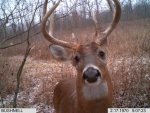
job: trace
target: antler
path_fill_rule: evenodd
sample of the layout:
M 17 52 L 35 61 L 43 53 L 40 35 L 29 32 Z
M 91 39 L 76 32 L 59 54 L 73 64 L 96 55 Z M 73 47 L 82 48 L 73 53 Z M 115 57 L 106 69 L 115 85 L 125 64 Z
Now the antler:
M 74 49 L 76 49 L 78 46 L 78 44 L 64 41 L 58 39 L 53 36 L 53 31 L 51 31 L 48 33 L 46 29 L 46 23 L 49 17 L 50 16 L 51 16 L 54 11 L 58 6 L 60 4 L 61 0 L 60 0 L 54 5 L 53 6 L 47 13 L 46 12 L 47 2 L 45 1 L 44 11 L 46 13 L 44 16 L 42 22 L 41 29 L 44 36 L 48 41 L 54 44 L 69 48 Z
M 113 13 L 114 13 L 113 16 L 113 20 L 109 27 L 103 32 L 102 33 L 106 35 L 106 37 L 111 33 L 118 23 L 120 19 L 121 15 L 121 8 L 120 4 L 118 0 L 113 0 L 113 1 L 115 5 L 115 7 Z M 110 3 L 112 1 L 108 0 L 106 0 Z M 111 6 L 113 6 L 112 4 Z M 112 7 L 112 9 L 113 9 L 113 8 Z
M 110 0 L 107 0 L 107 1 L 109 5 L 111 10 L 112 10 L 113 14 L 113 19 L 111 23 L 105 31 L 101 32 L 99 32 L 105 36 L 100 40 L 102 41 L 106 40 L 108 35 L 110 35 L 110 34 L 116 26 L 118 23 L 120 19 L 121 15 L 121 8 L 120 4 L 118 0 L 111 0 L 114 2 L 114 6 Z M 95 23 L 96 30 L 98 30 L 98 26 L 97 23 L 98 23 L 96 18 L 94 15 L 93 19 Z

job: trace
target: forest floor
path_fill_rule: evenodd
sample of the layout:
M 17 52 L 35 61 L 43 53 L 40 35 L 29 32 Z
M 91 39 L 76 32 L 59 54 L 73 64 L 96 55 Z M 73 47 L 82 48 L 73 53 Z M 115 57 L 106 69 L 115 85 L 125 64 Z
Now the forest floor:
M 60 79 L 63 79 L 64 77 L 74 77 L 76 76 L 76 72 L 69 62 L 63 63 L 59 63 L 53 60 L 36 60 L 31 57 L 28 57 L 27 61 L 24 68 L 21 79 L 21 85 L 20 90 L 18 96 L 18 107 L 22 107 L 37 108 L 38 113 L 53 113 L 54 111 L 52 101 L 53 93 L 53 89 Z M 112 75 L 113 84 L 114 88 L 114 99 L 113 106 L 116 107 L 150 107 L 150 89 L 146 88 L 149 87 L 150 79 L 149 71 L 150 63 L 150 59 L 145 57 L 139 57 L 141 58 L 134 57 L 136 58 L 125 58 L 127 59 L 122 58 L 115 60 L 109 62 L 109 68 L 110 72 Z M 16 56 L 12 57 L 2 57 L 0 60 L 1 62 L 5 62 L 5 67 L 7 72 L 13 76 L 8 80 L 7 76 L 6 78 L 7 80 L 11 86 L 7 86 L 7 88 L 12 88 L 9 90 L 15 89 L 15 83 L 16 80 L 14 67 L 17 67 L 22 60 L 24 56 Z M 7 95 L 4 95 L 3 101 L 5 107 L 12 107 L 13 98 L 14 94 L 14 91 L 10 91 L 11 93 Z M 133 73 L 137 73 L 140 71 L 141 73 L 141 65 L 144 70 L 144 76 L 137 76 L 133 75 Z M 117 74 L 124 70 L 127 70 L 125 71 L 119 75 Z M 131 73 L 131 69 L 136 71 Z M 6 84 L 5 80 L 3 78 L 4 82 L 3 85 Z M 12 68 L 14 69 L 8 71 L 7 69 L 11 69 Z M 126 72 L 127 76 L 123 76 Z M 0 105 L 2 108 L 2 105 L 0 101 Z M 73 76 L 71 74 L 73 71 Z

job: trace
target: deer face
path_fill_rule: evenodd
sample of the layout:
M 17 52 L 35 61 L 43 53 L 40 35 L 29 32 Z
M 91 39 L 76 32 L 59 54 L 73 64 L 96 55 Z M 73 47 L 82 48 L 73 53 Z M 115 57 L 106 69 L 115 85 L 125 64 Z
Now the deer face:
M 70 60 L 77 70 L 78 74 L 77 81 L 78 79 L 78 84 L 80 84 L 80 88 L 82 85 L 82 91 L 85 98 L 89 100 L 98 99 L 107 96 L 108 91 L 107 84 L 105 80 L 106 77 L 108 73 L 106 73 L 107 69 L 106 64 L 107 66 L 107 53 L 106 49 L 105 44 L 101 45 L 96 44 L 98 43 L 93 42 L 92 43 L 85 45 L 80 45 L 77 49 L 76 51 L 71 51 L 60 46 L 55 45 L 51 45 L 50 48 L 50 50 L 52 54 L 55 59 L 63 61 Z

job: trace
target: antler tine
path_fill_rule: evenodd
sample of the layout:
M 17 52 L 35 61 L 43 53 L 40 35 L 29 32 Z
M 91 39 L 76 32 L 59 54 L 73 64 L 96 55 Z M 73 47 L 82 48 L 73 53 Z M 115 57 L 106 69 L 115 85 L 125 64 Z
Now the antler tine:
M 44 3 L 43 12 L 43 16 L 46 14 L 47 10 L 47 6 L 48 0 L 45 0 Z
M 113 0 L 114 4 L 115 4 L 115 8 L 112 8 L 112 6 L 113 6 L 111 1 L 109 0 L 107 0 L 110 6 L 113 11 L 113 18 L 112 22 L 108 28 L 104 31 L 102 32 L 105 36 L 106 37 L 111 33 L 118 23 L 120 19 L 121 15 L 121 8 L 120 4 L 118 0 Z
M 95 31 L 94 38 L 97 37 L 99 29 L 99 27 L 97 19 L 97 11 L 93 13 L 93 18 L 92 18 L 94 22 L 95 26 Z
M 54 5 L 53 6 L 45 15 L 44 15 L 41 26 L 41 30 L 45 38 L 50 42 L 54 44 L 69 48 L 76 49 L 78 45 L 79 44 L 73 43 L 71 43 L 57 39 L 54 37 L 51 31 L 48 33 L 46 29 L 46 23 L 49 17 L 50 15 L 51 17 L 51 15 L 58 6 L 60 4 L 61 0 L 60 0 Z M 47 5 L 46 2 L 45 5 Z M 43 7 L 46 8 L 46 6 Z M 44 10 L 46 10 L 45 8 Z

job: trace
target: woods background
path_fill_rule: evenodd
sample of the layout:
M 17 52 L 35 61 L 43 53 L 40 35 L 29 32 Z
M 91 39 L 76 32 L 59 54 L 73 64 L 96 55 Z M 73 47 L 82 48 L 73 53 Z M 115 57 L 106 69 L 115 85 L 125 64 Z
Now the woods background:
M 39 113 L 45 112 L 50 113 L 54 112 L 52 103 L 53 89 L 56 83 L 61 79 L 65 77 L 72 77 L 76 76 L 75 69 L 68 63 L 61 63 L 52 59 L 48 49 L 49 44 L 43 37 L 40 30 L 40 26 L 43 15 L 43 8 L 44 0 L 1 0 L 0 3 L 0 107 L 36 107 Z M 122 11 L 121 19 L 119 24 L 115 31 L 111 35 L 109 39 L 109 54 L 108 67 L 112 76 L 114 91 L 114 100 L 113 107 L 150 107 L 150 0 L 120 0 Z M 95 11 L 99 22 L 100 30 L 104 30 L 112 19 L 112 13 L 109 6 L 105 0 L 63 0 L 55 12 L 55 24 L 54 33 L 58 38 L 69 41 L 76 41 L 79 43 L 84 43 L 90 40 L 90 38 L 94 33 L 94 23 L 92 19 L 93 12 Z M 55 2 L 55 0 L 49 0 L 48 7 L 50 8 Z M 75 40 L 72 35 L 76 36 Z M 72 74 L 73 72 L 73 76 L 69 76 Z

